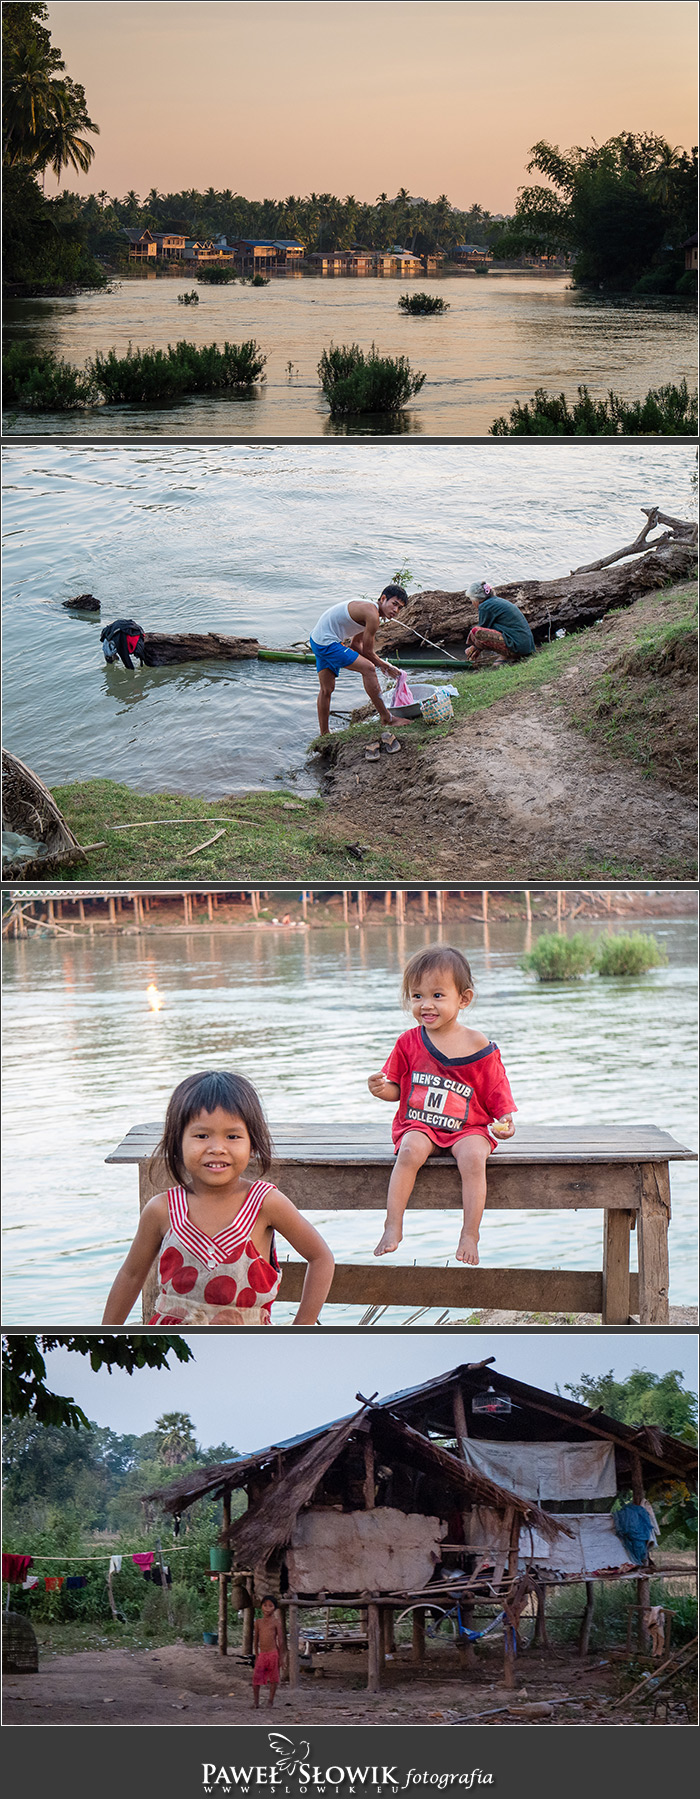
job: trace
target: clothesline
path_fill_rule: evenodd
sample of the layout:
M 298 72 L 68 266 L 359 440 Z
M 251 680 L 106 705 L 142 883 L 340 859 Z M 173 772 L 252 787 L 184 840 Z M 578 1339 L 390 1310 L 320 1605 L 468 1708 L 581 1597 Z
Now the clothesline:
M 111 1561 L 113 1554 L 121 1554 L 124 1558 L 135 1552 L 126 1550 L 112 1551 L 98 1557 L 82 1556 L 67 1556 L 58 1552 L 52 1555 L 32 1555 L 32 1562 L 46 1561 L 75 1562 L 92 1562 L 96 1564 L 103 1561 Z M 167 1544 L 166 1548 L 168 1557 L 174 1553 L 190 1547 L 186 1544 L 174 1545 Z M 153 1550 L 153 1555 L 157 1554 L 157 1550 Z

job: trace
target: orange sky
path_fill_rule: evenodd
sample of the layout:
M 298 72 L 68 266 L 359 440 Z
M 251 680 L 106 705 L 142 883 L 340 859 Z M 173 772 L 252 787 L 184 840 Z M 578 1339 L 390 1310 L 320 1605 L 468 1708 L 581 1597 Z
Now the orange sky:
M 696 140 L 696 6 L 687 0 L 371 0 L 62 0 L 49 6 L 49 25 L 71 75 L 86 88 L 89 111 L 101 129 L 90 174 L 63 183 L 82 192 L 105 190 L 112 196 L 213 186 L 257 198 L 326 191 L 371 200 L 402 187 L 431 199 L 443 192 L 461 208 L 478 201 L 494 213 L 512 210 L 529 148 L 541 136 L 565 146 L 603 139 L 622 129 L 651 130 L 688 149 Z

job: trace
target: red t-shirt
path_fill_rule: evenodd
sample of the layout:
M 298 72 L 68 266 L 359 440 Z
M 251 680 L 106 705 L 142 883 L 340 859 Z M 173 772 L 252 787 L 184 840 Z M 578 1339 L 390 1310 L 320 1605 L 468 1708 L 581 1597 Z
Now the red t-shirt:
M 407 1130 L 414 1129 L 422 1131 L 441 1147 L 476 1128 L 485 1132 L 489 1124 L 516 1109 L 497 1045 L 493 1042 L 465 1058 L 449 1059 L 433 1046 L 424 1028 L 418 1027 L 401 1034 L 382 1070 L 386 1078 L 400 1085 L 399 1106 L 392 1123 L 392 1137 L 396 1147 Z

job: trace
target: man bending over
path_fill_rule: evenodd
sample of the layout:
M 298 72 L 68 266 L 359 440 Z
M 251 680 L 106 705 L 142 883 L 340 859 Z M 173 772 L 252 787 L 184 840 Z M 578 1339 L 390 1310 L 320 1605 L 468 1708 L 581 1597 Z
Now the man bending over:
M 408 597 L 404 589 L 396 584 L 389 584 L 382 592 L 376 605 L 367 601 L 341 602 L 325 611 L 319 619 L 310 638 L 310 645 L 315 657 L 320 689 L 317 703 L 320 733 L 325 736 L 329 730 L 330 704 L 338 672 L 343 668 L 351 668 L 361 674 L 366 693 L 383 723 L 389 727 L 392 723 L 391 716 L 383 700 L 377 676 L 377 669 L 387 674 L 397 674 L 398 670 L 377 655 L 374 648 L 375 636 L 381 622 L 395 617 L 407 603 Z M 407 721 L 393 721 L 395 725 Z

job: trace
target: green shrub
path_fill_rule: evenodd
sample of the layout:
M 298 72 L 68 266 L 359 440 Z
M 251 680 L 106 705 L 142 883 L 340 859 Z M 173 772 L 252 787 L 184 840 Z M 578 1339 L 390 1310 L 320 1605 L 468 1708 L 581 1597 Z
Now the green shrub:
M 254 339 L 239 345 L 225 343 L 221 348 L 215 344 L 201 347 L 182 341 L 164 351 L 153 348 L 143 351 L 129 347 L 126 356 L 118 357 L 113 349 L 105 356 L 98 353 L 90 367 L 95 381 L 103 393 L 107 404 L 126 403 L 147 404 L 171 399 L 184 393 L 246 390 L 261 376 L 266 360 Z
M 270 284 L 270 278 L 258 273 L 257 273 L 253 276 L 250 284 L 254 287 L 262 287 Z
M 324 350 L 318 368 L 322 389 L 329 404 L 332 417 L 362 414 L 396 414 L 422 386 L 427 376 L 413 372 L 406 357 L 379 357 L 374 343 L 367 354 L 356 345 L 336 346 L 331 345 L 329 351 Z
M 234 284 L 237 278 L 234 270 L 230 265 L 215 263 L 201 265 L 197 271 L 197 281 L 209 284 Z
M 589 937 L 577 933 L 570 937 L 561 936 L 557 934 L 543 934 L 521 960 L 521 967 L 535 974 L 539 982 L 563 982 L 580 979 L 591 970 L 595 962 L 595 949 Z
M 598 947 L 596 965 L 598 974 L 605 977 L 632 976 L 641 974 L 652 968 L 667 964 L 668 958 L 654 937 L 636 932 L 605 937 Z
M 679 384 L 650 389 L 643 401 L 626 402 L 612 391 L 603 400 L 594 400 L 586 386 L 578 386 L 578 399 L 570 410 L 565 394 L 553 395 L 540 388 L 536 390 L 533 399 L 523 405 L 518 401 L 510 412 L 508 422 L 505 417 L 498 417 L 490 428 L 490 435 L 499 436 L 525 435 L 536 436 L 645 435 L 697 435 L 698 425 L 697 392 L 692 395 L 683 379 Z
M 443 298 L 422 292 L 401 295 L 398 302 L 399 309 L 406 314 L 413 315 L 424 315 L 441 314 L 449 310 L 449 304 Z
M 186 306 L 199 305 L 199 296 L 194 289 L 185 293 L 178 295 L 178 303 Z
M 92 375 L 55 358 L 51 352 L 40 352 L 27 343 L 16 342 L 11 344 L 3 359 L 3 396 L 5 405 L 17 405 L 29 411 L 68 411 L 95 404 L 99 401 L 99 394 Z

